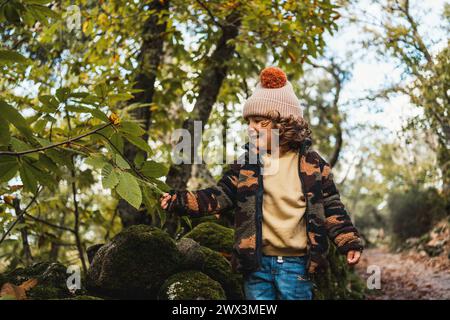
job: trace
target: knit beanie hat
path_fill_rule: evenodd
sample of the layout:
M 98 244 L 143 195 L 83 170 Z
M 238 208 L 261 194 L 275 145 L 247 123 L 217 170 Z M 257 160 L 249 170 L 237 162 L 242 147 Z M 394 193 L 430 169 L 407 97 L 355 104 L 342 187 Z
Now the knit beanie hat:
M 260 74 L 260 79 L 252 95 L 247 100 L 244 105 L 243 112 L 244 119 L 249 116 L 266 116 L 267 112 L 273 110 L 277 110 L 282 118 L 287 118 L 291 115 L 298 117 L 303 117 L 303 112 L 299 100 L 295 94 L 293 88 L 286 75 L 279 67 L 265 67 Z

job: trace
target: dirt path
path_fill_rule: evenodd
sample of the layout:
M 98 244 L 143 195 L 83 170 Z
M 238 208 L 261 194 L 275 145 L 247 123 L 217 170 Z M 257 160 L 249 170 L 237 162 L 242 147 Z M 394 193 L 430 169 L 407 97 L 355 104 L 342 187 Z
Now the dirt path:
M 411 252 L 405 253 L 391 253 L 385 248 L 366 249 L 356 270 L 365 280 L 374 273 L 367 273 L 367 267 L 371 265 L 375 265 L 380 267 L 381 275 L 381 288 L 369 290 L 368 299 L 394 300 L 415 299 L 433 299 L 446 300 L 450 299 L 450 263 L 448 257 L 441 257 L 440 260 L 432 259 L 426 256 Z

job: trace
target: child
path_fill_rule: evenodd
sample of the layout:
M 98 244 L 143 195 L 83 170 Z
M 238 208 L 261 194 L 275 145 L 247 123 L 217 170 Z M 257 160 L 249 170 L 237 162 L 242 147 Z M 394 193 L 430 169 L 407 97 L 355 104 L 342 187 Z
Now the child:
M 330 165 L 311 147 L 311 133 L 291 84 L 282 70 L 275 67 L 267 67 L 260 73 L 260 80 L 254 93 L 245 103 L 243 115 L 249 126 L 249 134 L 251 138 L 257 137 L 256 143 L 246 143 L 244 158 L 234 162 L 215 186 L 196 191 L 171 191 L 161 196 L 161 208 L 182 215 L 197 216 L 216 213 L 233 207 L 235 223 L 235 241 L 231 261 L 233 270 L 243 273 L 246 298 L 252 300 L 289 300 L 312 299 L 312 285 L 310 276 L 321 273 L 327 266 L 328 237 L 337 247 L 338 251 L 346 256 L 349 266 L 358 263 L 363 247 L 360 237 L 340 199 L 339 193 L 333 181 Z M 271 151 L 273 133 L 278 134 L 278 146 Z M 248 160 L 256 154 L 257 162 Z

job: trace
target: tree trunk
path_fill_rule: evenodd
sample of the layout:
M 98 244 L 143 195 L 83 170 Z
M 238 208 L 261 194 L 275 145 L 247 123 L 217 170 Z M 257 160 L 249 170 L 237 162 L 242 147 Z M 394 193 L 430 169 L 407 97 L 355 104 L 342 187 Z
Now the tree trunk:
M 155 0 L 149 5 L 149 10 L 157 9 L 155 13 L 151 15 L 145 23 L 142 36 L 142 47 L 138 58 L 139 62 L 138 72 L 136 76 L 136 82 L 134 88 L 144 90 L 135 94 L 134 98 L 129 101 L 129 103 L 151 103 L 153 99 L 155 82 L 158 68 L 163 54 L 164 34 L 167 27 L 167 20 L 158 25 L 159 20 L 158 15 L 162 10 L 168 10 L 169 6 L 169 1 L 164 1 Z M 137 210 L 121 198 L 118 205 L 118 211 L 123 227 L 138 224 L 150 224 L 150 219 L 145 210 Z M 130 114 L 143 125 L 144 130 L 148 131 L 151 120 L 151 110 L 147 107 L 134 109 Z M 128 160 L 132 162 L 135 158 L 138 152 L 143 152 L 135 146 L 127 141 L 124 142 L 124 154 Z M 143 136 L 144 141 L 148 141 L 148 133 Z M 165 15 L 160 19 L 167 19 L 167 15 Z
M 222 34 L 217 44 L 214 52 L 205 62 L 205 67 L 200 77 L 199 94 L 193 110 L 189 119 L 185 120 L 183 124 L 183 128 L 188 130 L 192 139 L 191 140 L 191 164 L 172 165 L 169 171 L 167 178 L 166 183 L 176 190 L 184 190 L 191 175 L 194 156 L 197 152 L 194 149 L 194 140 L 200 141 L 201 137 L 199 132 L 194 133 L 194 121 L 201 121 L 201 125 L 202 131 L 208 120 L 213 106 L 216 101 L 218 95 L 222 84 L 227 74 L 227 69 L 226 62 L 232 59 L 235 49 L 234 45 L 227 43 L 227 41 L 234 39 L 238 36 L 241 20 L 240 13 L 238 9 L 229 14 L 226 19 L 226 23 L 221 26 L 222 30 Z
M 61 229 L 56 230 L 57 238 L 56 240 L 51 242 L 51 247 L 49 256 L 49 260 L 54 261 L 58 261 L 59 251 L 61 246 L 59 242 L 60 242 L 64 231 Z M 63 210 L 60 218 L 59 225 L 61 226 L 65 226 L 66 211 Z

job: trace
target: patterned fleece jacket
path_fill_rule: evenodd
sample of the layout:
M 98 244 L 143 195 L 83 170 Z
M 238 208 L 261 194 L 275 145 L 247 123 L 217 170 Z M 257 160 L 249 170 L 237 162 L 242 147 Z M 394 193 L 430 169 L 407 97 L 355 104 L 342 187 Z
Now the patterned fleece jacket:
M 262 231 L 263 177 L 261 173 L 261 163 L 255 147 L 247 143 L 243 147 L 247 151 L 230 166 L 216 185 L 197 191 L 170 191 L 171 197 L 166 211 L 182 215 L 188 215 L 192 217 L 219 213 L 224 210 L 233 209 L 234 217 L 235 236 L 231 262 L 233 270 L 244 274 L 252 272 L 259 268 L 262 254 Z M 306 210 L 305 214 L 307 238 L 307 270 L 310 275 L 321 273 L 328 267 L 327 253 L 330 239 L 336 246 L 340 253 L 345 254 L 350 250 L 363 251 L 361 239 L 357 230 L 354 226 L 345 207 L 340 199 L 340 195 L 333 180 L 333 175 L 329 164 L 319 154 L 311 148 L 311 140 L 306 138 L 297 152 L 300 152 L 298 168 L 298 172 L 306 202 Z

